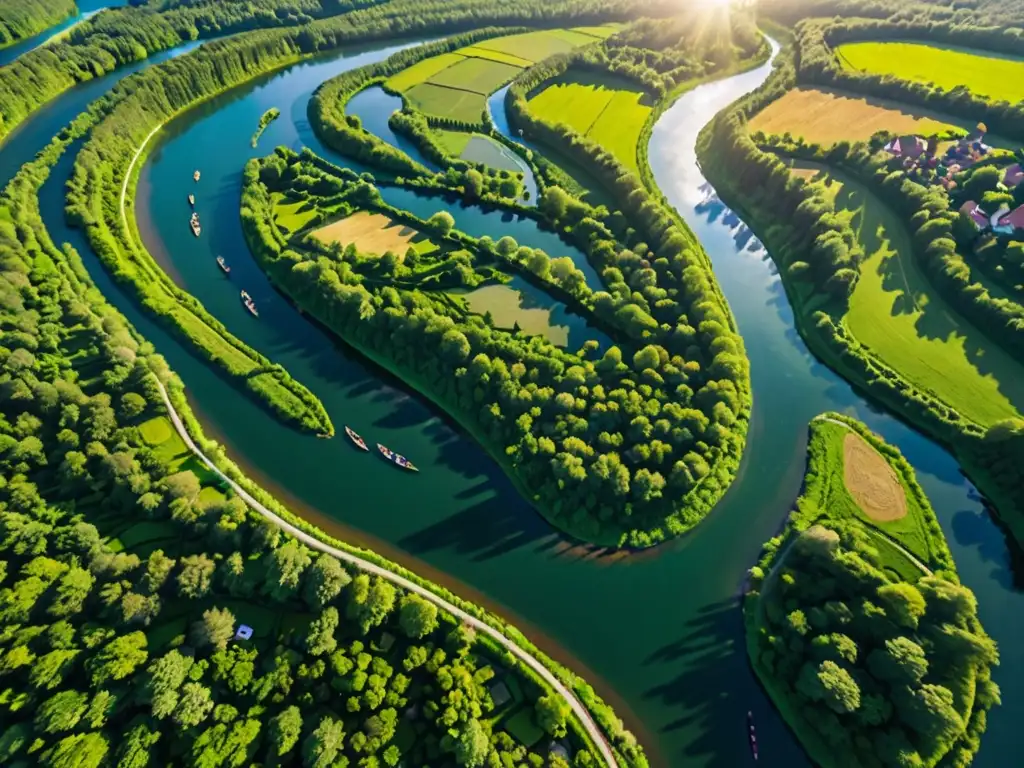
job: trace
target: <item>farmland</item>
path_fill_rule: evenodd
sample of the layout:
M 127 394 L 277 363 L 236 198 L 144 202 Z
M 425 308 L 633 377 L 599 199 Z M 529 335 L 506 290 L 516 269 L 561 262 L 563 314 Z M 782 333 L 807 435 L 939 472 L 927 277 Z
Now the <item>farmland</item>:
M 426 59 L 391 77 L 386 84 L 389 89 L 402 93 L 412 106 L 428 115 L 479 124 L 486 106 L 486 97 L 514 79 L 523 69 L 551 55 L 568 52 L 578 47 L 596 42 L 613 33 L 618 27 L 609 26 L 574 30 L 544 30 L 484 40 L 473 45 Z
M 402 258 L 410 246 L 423 253 L 436 250 L 436 246 L 416 230 L 393 220 L 385 215 L 361 211 L 322 227 L 313 232 L 315 237 L 325 243 L 337 242 L 346 245 L 353 243 L 360 252 L 381 255 L 388 251 L 392 251 Z
M 1024 387 L 1019 364 L 970 324 L 963 320 L 935 293 L 911 256 L 910 237 L 899 218 L 868 192 L 837 173 L 830 180 L 836 188 L 836 207 L 852 216 L 866 254 L 845 320 L 852 334 L 909 382 L 935 395 L 969 419 L 986 426 L 1019 414 L 1024 407 Z
M 620 79 L 580 72 L 570 72 L 554 81 L 530 99 L 530 107 L 537 116 L 553 124 L 566 123 L 576 131 L 604 147 L 634 172 L 638 172 L 637 147 L 644 124 L 652 109 L 645 95 Z
M 751 119 L 750 130 L 779 135 L 787 133 L 813 143 L 828 145 L 844 140 L 853 141 L 867 140 L 876 132 L 933 134 L 956 129 L 958 126 L 928 112 L 880 99 L 821 89 L 796 88 L 771 104 Z
M 857 42 L 843 44 L 836 49 L 836 55 L 846 69 L 881 75 L 893 75 L 906 80 L 934 84 L 944 89 L 964 86 L 976 94 L 997 101 L 1016 102 L 1024 98 L 1024 61 L 994 53 L 908 42 Z

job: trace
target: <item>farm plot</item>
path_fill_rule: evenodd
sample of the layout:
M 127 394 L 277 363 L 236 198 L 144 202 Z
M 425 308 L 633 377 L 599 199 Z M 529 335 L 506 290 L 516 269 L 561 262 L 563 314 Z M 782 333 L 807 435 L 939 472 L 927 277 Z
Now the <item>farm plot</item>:
M 878 131 L 929 135 L 965 127 L 933 113 L 905 106 L 896 102 L 824 89 L 796 88 L 772 103 L 751 119 L 749 126 L 751 131 L 780 135 L 787 133 L 810 142 L 827 146 L 842 141 L 865 141 Z
M 652 108 L 645 95 L 620 79 L 580 72 L 570 72 L 554 81 L 530 99 L 529 106 L 537 116 L 551 123 L 566 123 L 579 133 L 586 136 L 614 154 L 620 161 L 634 172 L 638 172 L 637 147 L 644 124 Z
M 387 86 L 396 91 L 403 92 L 419 84 L 427 81 L 432 77 L 447 68 L 464 60 L 464 57 L 456 53 L 445 53 L 421 61 L 405 69 L 388 79 Z
M 1024 379 L 1020 365 L 942 300 L 919 270 L 911 254 L 910 236 L 900 218 L 866 190 L 842 175 L 829 171 L 826 176 L 834 188 L 837 209 L 850 214 L 866 256 L 844 320 L 854 337 L 915 386 L 933 394 L 971 420 L 985 426 L 1024 413 Z
M 486 95 L 495 91 L 518 75 L 521 69 L 515 65 L 479 58 L 467 58 L 446 68 L 430 78 L 428 82 L 434 85 L 474 92 L 482 95 Z
M 946 46 L 904 42 L 857 42 L 840 45 L 836 50 L 836 55 L 844 67 L 851 70 L 881 75 L 892 75 L 905 80 L 934 84 L 944 89 L 963 86 L 980 96 L 996 101 L 1016 102 L 1024 98 L 1024 60 L 991 52 Z
M 414 108 L 426 114 L 441 117 L 446 117 L 470 123 L 481 123 L 486 106 L 487 97 L 482 94 L 439 86 L 429 83 L 422 83 L 405 92 L 405 96 Z
M 436 250 L 436 246 L 417 230 L 398 222 L 383 214 L 360 211 L 314 231 L 313 236 L 325 243 L 337 242 L 346 245 L 354 243 L 359 252 L 380 255 L 390 251 L 396 253 L 401 259 L 411 246 L 421 253 L 426 253 Z

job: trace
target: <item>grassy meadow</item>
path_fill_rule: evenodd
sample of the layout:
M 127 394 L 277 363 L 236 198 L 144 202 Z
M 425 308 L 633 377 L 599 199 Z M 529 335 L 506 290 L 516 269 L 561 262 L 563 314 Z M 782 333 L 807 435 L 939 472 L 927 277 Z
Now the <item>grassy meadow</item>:
M 826 89 L 796 88 L 770 104 L 750 120 L 749 130 L 778 135 L 787 134 L 827 146 L 844 140 L 851 141 L 867 140 L 875 133 L 882 130 L 898 133 L 914 133 L 928 135 L 965 127 L 943 119 L 939 115 L 887 100 L 844 93 Z
M 472 312 L 482 314 L 489 312 L 496 326 L 500 328 L 511 329 L 517 325 L 525 333 L 544 337 L 557 346 L 564 347 L 568 345 L 569 327 L 552 324 L 553 307 L 558 305 L 552 300 L 551 306 L 535 306 L 516 288 L 506 285 L 486 285 L 461 295 Z
M 912 257 L 909 235 L 900 219 L 862 186 L 830 170 L 817 176 L 815 182 L 826 185 L 835 196 L 836 207 L 851 217 L 866 255 L 844 320 L 854 337 L 916 387 L 930 392 L 968 418 L 984 426 L 1024 413 L 1024 371 L 1020 364 L 959 315 L 932 288 Z
M 881 75 L 892 75 L 905 80 L 935 84 L 944 89 L 964 86 L 976 94 L 995 101 L 1017 102 L 1024 98 L 1024 60 L 989 52 L 911 42 L 857 42 L 840 45 L 835 52 L 844 68 Z
M 452 118 L 469 122 L 480 122 L 486 106 L 486 98 L 516 77 L 524 69 L 554 54 L 565 53 L 609 36 L 619 29 L 619 24 L 601 27 L 588 27 L 575 30 L 544 30 L 490 39 L 421 61 L 388 79 L 387 87 L 402 93 L 415 108 L 429 115 Z
M 274 204 L 274 215 L 277 226 L 289 233 L 298 232 L 317 216 L 317 212 L 307 205 L 306 201 L 286 202 L 282 194 L 273 192 L 272 197 Z
M 644 94 L 621 79 L 580 72 L 570 72 L 554 81 L 530 99 L 529 106 L 537 116 L 552 123 L 566 123 L 579 133 L 600 144 L 631 170 L 638 173 L 637 151 L 641 132 L 652 108 Z
M 360 253 L 381 255 L 388 251 L 392 251 L 402 258 L 409 248 L 413 247 L 420 253 L 429 253 L 437 250 L 437 246 L 419 231 L 394 220 L 382 214 L 360 211 L 313 231 L 313 236 L 327 244 L 337 242 L 343 245 L 354 243 Z

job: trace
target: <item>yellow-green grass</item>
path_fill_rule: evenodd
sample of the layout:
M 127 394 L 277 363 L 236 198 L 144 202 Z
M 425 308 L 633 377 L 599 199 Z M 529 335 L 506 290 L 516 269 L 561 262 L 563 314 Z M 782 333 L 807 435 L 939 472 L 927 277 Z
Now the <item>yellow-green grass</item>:
M 882 130 L 900 134 L 914 133 L 928 135 L 944 132 L 958 127 L 956 123 L 941 119 L 936 113 L 904 106 L 896 102 L 825 89 L 796 88 L 773 102 L 752 118 L 749 124 L 750 130 L 779 135 L 787 133 L 810 142 L 828 146 L 840 141 L 863 141 Z
M 572 36 L 571 42 L 566 30 L 544 30 L 485 40 L 474 44 L 478 48 L 510 54 L 535 63 L 556 54 L 569 52 L 576 47 L 593 42 L 587 35 L 578 34 Z
M 880 201 L 855 182 L 829 170 L 822 181 L 835 185 L 836 207 L 850 216 L 866 256 L 844 320 L 854 337 L 917 388 L 928 391 L 972 421 L 985 426 L 1024 412 L 1024 368 L 942 300 L 919 270 L 911 252 L 910 237 L 902 221 Z
M 337 242 L 347 246 L 352 242 L 361 253 L 381 255 L 391 250 L 402 258 L 409 247 L 413 247 L 420 253 L 427 253 L 437 250 L 437 246 L 417 230 L 394 220 L 383 214 L 360 211 L 313 231 L 313 236 L 325 243 Z
M 908 42 L 858 42 L 842 44 L 835 51 L 844 68 L 881 75 L 892 75 L 904 80 L 935 84 L 944 89 L 965 86 L 974 93 L 992 100 L 1016 102 L 1024 98 L 1024 60 L 984 51 Z
M 519 74 L 522 68 L 510 64 L 479 58 L 466 58 L 448 67 L 429 78 L 428 82 L 435 85 L 470 91 L 483 95 L 491 94 Z
M 533 62 L 523 58 L 509 54 L 477 47 L 475 45 L 459 49 L 459 54 L 468 57 L 472 57 L 494 61 L 512 65 L 517 67 L 524 68 L 531 66 Z
M 464 57 L 456 53 L 444 53 L 437 56 L 431 57 L 417 63 L 398 73 L 387 80 L 386 85 L 396 91 L 403 92 L 419 84 L 428 80 L 433 76 L 450 66 L 462 61 Z
M 167 416 L 156 416 L 139 425 L 140 432 L 144 441 L 153 448 L 157 457 L 168 465 L 172 473 L 189 470 L 194 474 L 205 487 L 201 490 L 200 499 L 204 501 L 224 500 L 224 494 L 214 486 L 219 482 L 219 478 L 195 457 L 174 428 Z
M 436 140 L 451 157 L 460 157 L 473 134 L 467 132 L 446 130 L 442 129 L 435 129 L 434 132 Z
M 517 325 L 525 333 L 544 337 L 557 346 L 564 347 L 568 346 L 569 332 L 568 326 L 552 325 L 552 307 L 528 306 L 521 292 L 506 285 L 488 285 L 476 289 L 463 295 L 470 310 L 479 314 L 490 313 L 496 327 L 510 329 Z
M 623 25 L 616 23 L 612 23 L 602 26 L 590 26 L 576 27 L 572 28 L 572 32 L 577 32 L 585 35 L 602 39 L 606 39 L 622 29 Z
M 552 123 L 565 123 L 613 153 L 617 159 L 638 174 L 637 149 L 642 129 L 652 109 L 644 93 L 630 87 L 621 79 L 580 72 L 574 72 L 557 79 L 529 100 L 529 107 L 538 117 Z
M 487 101 L 486 96 L 477 93 L 449 88 L 428 83 L 421 83 L 404 94 L 414 108 L 427 114 L 452 118 L 471 123 L 478 123 L 482 121 Z
M 316 210 L 305 201 L 285 202 L 284 196 L 279 193 L 273 193 L 272 198 L 274 205 L 275 224 L 282 229 L 290 233 L 298 232 L 317 216 Z

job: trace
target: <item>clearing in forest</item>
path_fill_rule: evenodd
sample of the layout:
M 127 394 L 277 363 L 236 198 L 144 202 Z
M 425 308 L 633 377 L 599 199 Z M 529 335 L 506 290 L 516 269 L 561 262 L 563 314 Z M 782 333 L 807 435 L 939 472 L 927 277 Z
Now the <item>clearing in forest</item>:
M 275 222 L 279 228 L 290 233 L 298 232 L 317 216 L 317 212 L 304 201 L 286 201 L 285 197 L 279 193 L 274 193 L 272 197 L 274 204 L 274 210 Z
M 540 118 L 553 124 L 564 123 L 605 148 L 632 171 L 638 172 L 637 150 L 642 129 L 652 109 L 647 95 L 620 78 L 586 72 L 571 71 L 551 82 L 529 99 L 530 109 Z
M 875 133 L 883 130 L 898 134 L 913 133 L 929 135 L 965 127 L 926 110 L 907 107 L 896 102 L 825 89 L 796 88 L 770 104 L 750 120 L 749 130 L 778 135 L 788 133 L 812 143 L 818 143 L 826 146 L 842 141 L 856 141 L 867 140 Z
M 874 521 L 887 522 L 903 518 L 907 512 L 906 494 L 895 472 L 886 459 L 857 434 L 850 432 L 845 435 L 843 444 L 844 462 L 844 482 L 848 491 L 864 513 Z
M 312 234 L 322 242 L 329 244 L 335 242 L 346 246 L 353 242 L 360 253 L 381 255 L 388 251 L 393 251 L 402 260 L 409 247 L 414 247 L 420 254 L 436 250 L 436 246 L 417 230 L 382 214 L 360 211 L 315 230 Z
M 912 42 L 857 42 L 842 44 L 836 50 L 836 54 L 845 69 L 880 75 L 891 75 L 907 81 L 935 84 L 945 90 L 963 86 L 977 95 L 996 101 L 1017 102 L 1024 98 L 1024 60 L 992 52 Z
M 824 173 L 820 183 L 832 185 L 837 209 L 848 213 L 866 255 L 844 321 L 855 338 L 916 387 L 933 394 L 965 417 L 985 427 L 1024 412 L 1024 372 L 1019 363 L 948 305 L 934 290 L 912 256 L 910 235 L 900 218 L 860 184 L 831 170 Z

